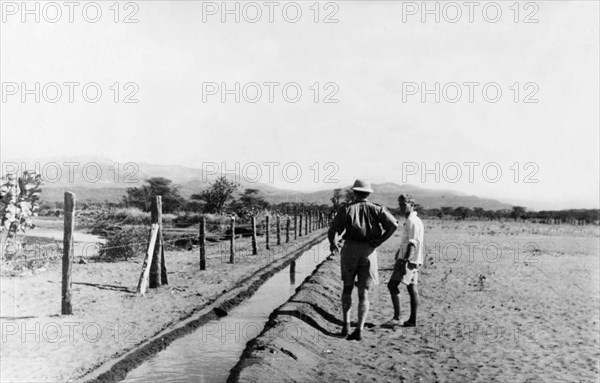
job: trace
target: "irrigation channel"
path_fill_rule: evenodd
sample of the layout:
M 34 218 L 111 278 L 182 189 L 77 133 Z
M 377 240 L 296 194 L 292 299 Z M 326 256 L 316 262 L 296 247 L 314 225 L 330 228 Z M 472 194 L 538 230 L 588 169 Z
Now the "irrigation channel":
M 295 292 L 296 287 L 302 283 L 328 255 L 328 242 L 326 240 L 307 250 L 289 266 L 274 275 L 259 288 L 252 297 L 230 311 L 227 316 L 209 322 L 192 333 L 174 341 L 165 349 L 146 361 L 134 370 L 130 371 L 122 382 L 132 383 L 139 382 L 205 382 L 210 383 L 225 382 L 229 376 L 230 370 L 238 361 L 248 341 L 256 337 L 262 331 L 269 316 L 274 310 L 289 299 Z

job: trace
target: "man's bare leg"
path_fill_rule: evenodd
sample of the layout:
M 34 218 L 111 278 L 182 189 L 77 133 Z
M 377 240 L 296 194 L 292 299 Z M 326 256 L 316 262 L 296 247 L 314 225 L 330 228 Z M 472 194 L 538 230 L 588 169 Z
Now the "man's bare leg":
M 349 332 L 350 328 L 350 312 L 352 305 L 352 295 L 353 285 L 348 286 L 344 286 L 342 294 L 342 300 L 343 322 L 343 326 L 341 334 L 342 336 L 346 336 Z
M 394 312 L 392 320 L 396 320 L 399 321 L 401 313 L 400 306 L 400 300 L 399 289 L 398 287 L 400 283 L 399 281 L 391 280 L 388 283 L 388 289 L 390 292 L 390 294 Z
M 362 340 L 362 335 L 361 335 L 366 319 L 369 309 L 370 304 L 368 294 L 368 287 L 359 287 L 358 290 L 359 299 L 358 312 L 358 326 L 352 334 L 348 336 L 347 340 Z
M 419 296 L 417 287 L 413 284 L 409 284 L 407 287 L 408 292 L 410 296 L 410 303 L 411 311 L 409 319 L 404 323 L 410 325 L 416 325 L 418 305 L 419 305 Z
M 359 299 L 358 314 L 358 328 L 360 332 L 364 329 L 364 326 L 369 309 L 370 304 L 369 299 L 369 295 L 368 287 L 359 287 L 358 290 Z

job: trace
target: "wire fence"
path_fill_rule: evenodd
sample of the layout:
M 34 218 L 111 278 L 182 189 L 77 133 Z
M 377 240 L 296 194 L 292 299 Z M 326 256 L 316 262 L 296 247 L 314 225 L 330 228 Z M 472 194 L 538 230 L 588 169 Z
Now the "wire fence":
M 296 239 L 328 225 L 329 217 L 324 213 L 318 214 L 314 213 L 310 219 L 308 214 L 293 216 L 283 215 L 279 216 L 279 226 L 275 215 L 267 227 L 265 220 L 254 224 L 248 223 L 235 226 L 234 235 L 222 219 L 207 221 L 207 226 L 217 230 L 205 232 L 205 255 L 210 258 L 220 257 L 223 261 L 231 254 L 231 240 L 233 235 L 233 251 L 242 257 L 251 256 L 256 250 L 269 251 L 264 247 L 282 245 L 287 246 Z M 0 244 L 0 271 L 40 268 L 49 263 L 60 261 L 63 256 L 63 241 L 32 237 L 21 237 Z M 148 245 L 147 235 L 150 226 L 131 226 L 138 230 L 137 240 L 111 245 L 111 234 L 106 238 L 101 238 L 97 241 L 74 241 L 72 263 L 84 263 L 98 261 L 111 261 L 100 255 L 128 249 L 132 250 L 135 258 L 142 257 Z M 190 251 L 199 247 L 201 239 L 198 225 L 185 228 L 165 226 L 162 244 L 168 251 Z

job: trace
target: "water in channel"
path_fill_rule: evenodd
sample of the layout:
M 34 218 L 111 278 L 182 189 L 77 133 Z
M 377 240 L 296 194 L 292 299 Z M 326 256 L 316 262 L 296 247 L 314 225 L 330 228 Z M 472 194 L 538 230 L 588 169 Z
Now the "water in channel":
M 225 317 L 209 322 L 192 333 L 176 340 L 164 350 L 160 352 L 129 373 L 122 382 L 132 383 L 137 382 L 171 382 L 205 382 L 210 383 L 225 382 L 232 367 L 236 364 L 248 341 L 256 337 L 262 330 L 271 312 L 290 298 L 295 292 L 296 287 L 326 258 L 328 246 L 327 240 L 308 249 L 293 263 L 270 278 L 256 291 L 254 295 L 232 310 Z

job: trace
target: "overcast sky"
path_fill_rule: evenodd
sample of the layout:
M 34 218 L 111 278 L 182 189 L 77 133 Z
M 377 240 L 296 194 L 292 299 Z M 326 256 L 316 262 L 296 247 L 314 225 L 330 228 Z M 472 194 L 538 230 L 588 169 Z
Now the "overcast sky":
M 40 23 L 20 10 L 21 2 L 2 2 L 0 75 L 3 85 L 0 123 L 2 158 L 97 155 L 121 162 L 133 161 L 201 167 L 209 163 L 226 163 L 229 169 L 261 163 L 263 182 L 269 182 L 267 162 L 277 162 L 273 186 L 290 189 L 313 190 L 346 186 L 359 176 L 375 182 L 407 183 L 430 188 L 453 189 L 509 202 L 521 202 L 537 208 L 599 207 L 599 7 L 596 1 L 544 1 L 528 3 L 498 2 L 502 15 L 496 16 L 497 6 L 482 1 L 472 11 L 473 22 L 469 22 L 469 8 L 439 1 L 440 23 L 432 13 L 422 22 L 421 2 L 361 1 L 274 3 L 272 24 L 263 1 L 252 7 L 239 3 L 240 23 L 229 14 L 223 24 L 221 2 L 161 1 L 137 1 L 116 15 L 111 2 L 99 2 L 102 14 L 98 23 L 87 22 L 82 14 L 85 1 L 74 9 L 72 24 L 65 6 L 58 22 L 56 10 L 40 2 Z M 83 99 L 82 85 L 94 82 L 103 90 L 96 104 Z M 240 82 L 241 102 L 212 88 L 209 83 L 225 84 L 231 90 Z M 22 103 L 22 82 L 31 90 L 40 82 L 39 104 L 31 93 Z M 439 103 L 432 92 L 422 101 L 422 83 L 431 90 L 439 82 Z M 68 101 L 68 82 L 76 82 L 73 104 Z M 248 83 L 258 83 L 263 96 L 253 104 L 257 87 Z M 86 7 L 88 20 L 95 18 L 95 7 Z M 297 88 L 303 92 L 299 102 L 292 102 Z M 138 103 L 124 103 L 124 97 L 131 94 Z M 269 102 L 269 82 L 273 82 L 273 103 Z M 62 96 L 57 100 L 54 82 L 60 85 Z M 298 22 L 293 22 L 297 8 L 303 10 Z M 423 163 L 431 172 L 423 181 Z M 129 14 L 137 23 L 122 22 Z M 95 96 L 94 87 L 88 89 L 89 100 Z M 288 170 L 287 180 L 281 175 L 285 164 Z M 111 86 L 120 83 L 118 96 Z M 326 95 L 337 103 L 325 103 Z

